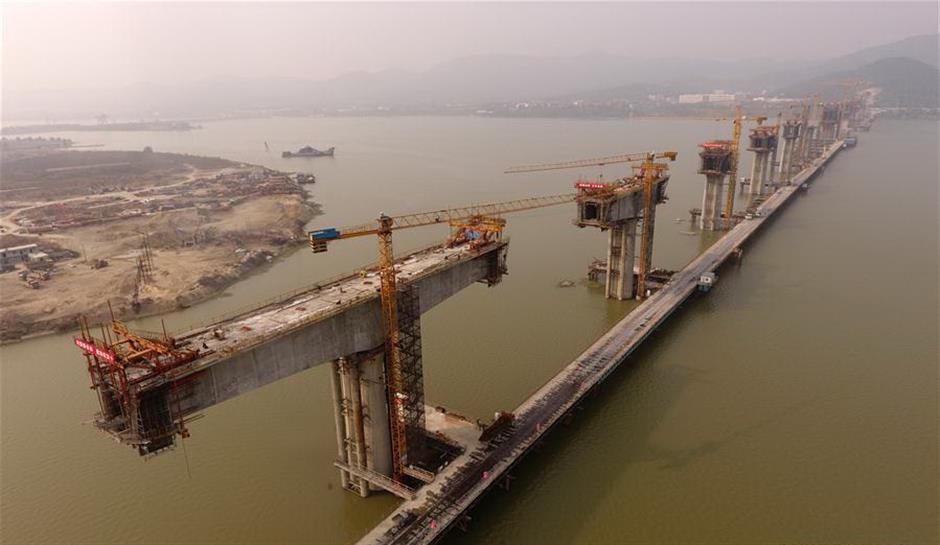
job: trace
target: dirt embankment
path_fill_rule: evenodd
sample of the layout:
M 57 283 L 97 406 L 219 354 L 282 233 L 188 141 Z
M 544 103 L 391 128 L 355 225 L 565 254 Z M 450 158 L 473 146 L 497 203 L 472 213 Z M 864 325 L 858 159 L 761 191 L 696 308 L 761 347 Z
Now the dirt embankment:
M 182 210 L 95 227 L 82 228 L 58 235 L 57 244 L 76 249 L 83 256 L 58 263 L 56 269 L 38 289 L 30 289 L 15 271 L 0 275 L 0 340 L 9 341 L 39 334 L 74 329 L 80 314 L 85 314 L 93 322 L 108 319 L 108 301 L 118 317 L 125 319 L 182 308 L 213 296 L 239 279 L 305 240 L 303 226 L 317 214 L 316 208 L 297 195 L 255 198 L 225 211 Z M 143 237 L 138 233 L 148 233 L 152 270 L 143 279 L 139 278 L 138 263 Z M 99 259 L 108 264 L 100 268 L 92 268 Z M 24 236 L 17 242 L 27 242 Z
M 0 248 L 37 244 L 28 257 L 13 262 L 14 269 L 0 274 L 0 341 L 8 342 L 30 336 L 76 328 L 78 315 L 84 314 L 93 322 L 107 319 L 109 301 L 117 317 L 126 319 L 183 308 L 212 296 L 279 255 L 306 241 L 304 225 L 318 213 L 318 206 L 306 200 L 304 191 L 287 175 L 247 165 L 229 168 L 221 175 L 218 170 L 201 170 L 193 164 L 174 166 L 169 173 L 162 159 L 153 172 L 145 173 L 151 183 L 142 185 L 129 178 L 125 186 L 104 196 L 119 202 L 120 207 L 100 212 L 85 223 L 75 221 L 75 213 L 87 199 L 76 195 L 51 203 L 46 200 L 6 201 L 10 206 L 0 212 Z M 43 189 L 31 197 L 44 199 L 57 183 L 45 177 L 52 159 L 39 163 L 43 167 L 35 182 Z M 70 194 L 101 196 L 97 187 L 78 179 L 70 179 Z M 40 234 L 28 234 L 40 220 L 48 227 Z M 27 186 L 27 174 L 22 170 L 16 182 Z M 213 159 L 202 167 L 218 167 Z
M 240 163 L 213 157 L 201 157 L 181 154 L 133 151 L 84 151 L 65 150 L 20 158 L 10 151 L 4 151 L 2 155 L 3 163 L 2 176 L 4 200 L 56 201 L 64 198 L 98 193 L 118 188 L 130 190 L 159 186 L 180 181 L 184 176 L 195 170 L 205 171 L 240 167 Z

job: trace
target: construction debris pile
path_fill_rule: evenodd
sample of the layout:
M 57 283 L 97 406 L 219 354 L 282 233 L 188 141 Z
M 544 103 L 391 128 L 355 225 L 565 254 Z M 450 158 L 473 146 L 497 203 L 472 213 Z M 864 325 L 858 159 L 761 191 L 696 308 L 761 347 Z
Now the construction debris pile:
M 25 233 L 44 233 L 61 229 L 90 225 L 155 214 L 166 211 L 194 208 L 198 210 L 227 210 L 252 197 L 272 195 L 303 195 L 304 191 L 292 176 L 259 167 L 248 170 L 225 171 L 210 178 L 198 178 L 188 182 L 130 192 L 117 188 L 109 195 L 75 199 L 27 208 L 15 214 L 12 220 Z

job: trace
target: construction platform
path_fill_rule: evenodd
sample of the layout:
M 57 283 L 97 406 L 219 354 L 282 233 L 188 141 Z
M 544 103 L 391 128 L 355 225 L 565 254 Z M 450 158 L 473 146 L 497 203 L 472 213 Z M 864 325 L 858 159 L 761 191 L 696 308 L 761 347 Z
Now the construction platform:
M 333 281 L 307 288 L 297 295 L 204 328 L 191 331 L 176 338 L 181 344 L 186 342 L 203 347 L 202 357 L 195 364 L 178 369 L 177 374 L 183 375 L 210 366 L 229 355 L 263 343 L 272 338 L 284 335 L 368 302 L 378 300 L 380 288 L 377 268 L 371 266 Z M 492 246 L 472 251 L 465 246 L 447 248 L 438 244 L 407 256 L 396 263 L 398 282 L 407 285 L 432 276 L 459 263 L 473 259 L 492 251 Z M 422 312 L 434 305 L 426 296 L 422 305 Z M 505 247 L 505 241 L 493 245 Z M 318 360 L 329 362 L 332 358 Z
M 835 141 L 811 164 L 793 178 L 792 185 L 780 187 L 756 208 L 756 214 L 739 222 L 713 245 L 678 272 L 666 284 L 631 312 L 576 359 L 527 399 L 514 411 L 515 419 L 512 426 L 492 440 L 464 454 L 412 499 L 406 501 L 358 542 L 362 545 L 413 544 L 433 544 L 454 527 L 465 527 L 469 520 L 468 511 L 496 484 L 508 486 L 510 470 L 594 388 L 600 384 L 658 327 L 688 298 L 695 292 L 703 275 L 714 272 L 730 257 L 736 254 L 747 240 L 802 187 L 810 181 L 841 148 L 842 141 Z
M 384 330 L 381 313 L 379 276 L 375 267 L 368 268 L 294 292 L 256 309 L 172 336 L 173 350 L 187 354 L 187 359 L 163 360 L 157 366 L 127 366 L 119 381 L 93 372 L 93 381 L 101 386 L 102 409 L 95 424 L 123 443 L 136 447 L 141 455 L 151 455 L 175 445 L 175 432 L 183 432 L 184 420 L 211 406 L 274 381 L 345 356 L 370 352 L 384 344 Z M 437 244 L 396 260 L 396 274 L 399 285 L 413 290 L 418 309 L 415 318 L 473 283 L 497 284 L 506 270 L 507 239 L 475 247 L 465 244 L 448 248 Z M 76 339 L 91 358 L 116 357 L 102 340 Z M 121 401 L 127 405 L 123 412 L 116 407 Z M 102 327 L 102 337 L 111 336 Z M 384 392 L 384 387 L 376 386 L 375 390 Z

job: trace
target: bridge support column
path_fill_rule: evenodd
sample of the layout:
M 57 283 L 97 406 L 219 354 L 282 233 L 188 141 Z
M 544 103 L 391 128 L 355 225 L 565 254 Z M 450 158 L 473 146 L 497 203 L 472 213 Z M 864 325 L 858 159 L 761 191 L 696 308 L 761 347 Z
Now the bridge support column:
M 387 391 L 384 373 L 384 355 L 381 346 L 376 349 L 340 358 L 332 362 L 331 370 L 338 457 L 342 487 L 366 497 L 373 491 L 384 489 L 355 474 L 357 469 L 367 470 L 372 474 L 392 476 L 391 444 L 387 405 Z
M 640 272 L 637 277 L 636 286 L 634 290 L 635 294 L 635 299 L 639 301 L 647 297 L 647 287 L 648 275 L 653 270 L 652 261 L 653 244 L 655 231 L 656 207 L 654 204 L 648 217 L 643 217 L 641 221 L 648 223 L 644 229 L 649 232 L 649 241 L 645 248 L 641 245 L 639 256 L 639 264 Z
M 777 177 L 777 170 L 780 166 L 777 162 L 778 148 L 776 144 L 771 148 L 771 153 L 767 162 L 765 165 L 765 171 L 764 180 L 772 186 L 776 183 Z
M 390 427 L 388 411 L 387 390 L 384 370 L 385 366 L 384 353 L 379 346 L 379 349 L 362 358 L 359 365 L 361 394 L 363 407 L 363 414 L 366 449 L 366 461 L 368 468 L 377 473 L 390 477 L 392 473 L 392 461 Z M 372 490 L 380 489 L 373 485 Z
M 707 175 L 705 188 L 703 198 L 702 213 L 700 219 L 700 226 L 702 230 L 715 230 L 720 228 L 722 224 L 722 220 L 721 216 L 723 204 L 723 193 L 725 176 L 723 175 Z M 733 182 L 728 191 L 734 191 Z
M 634 262 L 636 239 L 636 231 L 637 219 L 632 219 L 615 224 L 609 229 L 608 265 L 605 294 L 607 298 L 622 300 L 632 299 L 634 292 Z
M 750 197 L 762 195 L 764 182 L 763 177 L 766 170 L 765 168 L 766 156 L 762 153 L 755 153 L 749 189 Z
M 792 153 L 793 141 L 788 139 L 783 139 L 780 157 L 780 162 L 777 169 L 777 175 L 782 185 L 789 185 L 789 166 L 790 156 Z
M 336 431 L 337 453 L 338 459 L 345 464 L 349 464 L 346 442 L 347 433 L 344 404 L 342 394 L 341 380 L 338 361 L 332 361 L 330 373 L 334 411 L 334 418 Z M 349 488 L 350 474 L 346 471 L 340 470 L 340 481 L 343 488 Z
M 349 464 L 353 467 L 363 468 L 367 467 L 361 388 L 359 361 L 355 356 L 348 358 L 339 358 L 339 365 L 343 378 L 343 396 L 346 401 L 347 435 L 345 442 L 347 446 Z M 369 483 L 361 477 L 353 477 L 358 484 L 358 492 L 363 497 L 367 497 L 369 493 Z
M 766 153 L 765 152 L 762 167 L 761 183 L 762 182 L 761 194 L 763 194 L 764 188 L 773 184 L 772 154 Z

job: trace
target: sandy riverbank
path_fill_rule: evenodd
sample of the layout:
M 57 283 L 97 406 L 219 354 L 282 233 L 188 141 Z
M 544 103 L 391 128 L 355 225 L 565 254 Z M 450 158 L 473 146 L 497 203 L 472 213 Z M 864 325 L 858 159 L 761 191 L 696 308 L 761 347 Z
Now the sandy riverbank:
M 113 216 L 79 225 L 60 223 L 54 230 L 38 234 L 22 233 L 10 234 L 38 204 L 53 211 L 64 205 L 43 201 L 30 207 L 17 206 L 3 218 L 6 234 L 0 235 L 0 247 L 35 243 L 52 255 L 59 249 L 71 250 L 74 257 L 60 256 L 40 262 L 16 263 L 16 269 L 0 274 L 0 342 L 11 342 L 47 333 L 75 329 L 79 315 L 85 314 L 92 323 L 109 318 L 109 301 L 117 318 L 126 320 L 183 308 L 217 295 L 230 285 L 307 241 L 303 226 L 319 213 L 318 205 L 307 200 L 302 187 L 286 180 L 283 174 L 266 171 L 256 186 L 237 179 L 239 173 L 227 174 L 233 181 L 218 176 L 218 171 L 180 170 L 172 187 L 165 178 L 160 178 L 161 194 L 155 198 L 147 185 L 121 190 L 125 210 L 142 202 L 180 202 L 198 198 L 198 205 L 126 216 Z M 239 193 L 218 206 L 214 195 L 230 186 Z M 150 259 L 142 272 L 141 262 L 146 255 L 148 246 Z M 237 168 L 256 171 L 261 167 L 244 165 Z M 75 196 L 61 202 L 74 206 Z M 265 186 L 269 179 L 276 179 L 278 185 Z
M 216 295 L 235 282 L 304 242 L 303 225 L 316 215 L 316 209 L 297 195 L 256 198 L 210 218 L 195 218 L 195 211 L 166 212 L 156 218 L 124 222 L 120 225 L 81 228 L 56 241 L 66 247 L 73 246 L 85 251 L 85 256 L 63 262 L 39 289 L 28 289 L 15 273 L 0 274 L 0 341 L 8 342 L 27 337 L 75 328 L 79 314 L 84 314 L 93 322 L 108 319 L 108 301 L 119 319 L 130 319 L 186 307 Z M 184 246 L 161 241 L 161 237 L 193 224 L 199 220 L 203 229 L 217 229 L 214 242 Z M 141 238 L 137 231 L 149 232 L 153 268 L 149 279 L 137 284 L 137 260 Z M 89 265 L 96 259 L 105 259 L 109 265 L 98 270 Z

